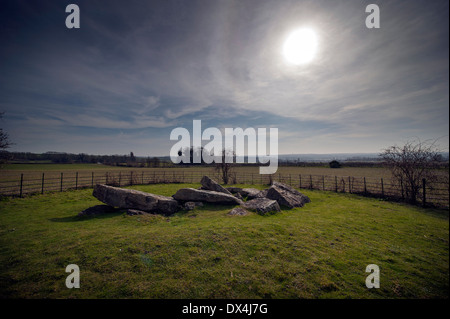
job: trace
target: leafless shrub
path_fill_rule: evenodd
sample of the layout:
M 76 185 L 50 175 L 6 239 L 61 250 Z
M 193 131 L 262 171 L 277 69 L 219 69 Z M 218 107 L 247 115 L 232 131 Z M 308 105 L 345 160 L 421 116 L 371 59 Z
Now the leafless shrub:
M 416 202 L 425 178 L 428 185 L 432 185 L 437 180 L 436 170 L 442 160 L 440 153 L 434 142 L 430 141 L 421 142 L 419 139 L 418 141 L 411 141 L 402 146 L 391 146 L 384 150 L 380 155 L 383 159 L 386 165 L 391 169 L 393 180 L 400 188 L 402 192 L 402 196 L 414 203 Z

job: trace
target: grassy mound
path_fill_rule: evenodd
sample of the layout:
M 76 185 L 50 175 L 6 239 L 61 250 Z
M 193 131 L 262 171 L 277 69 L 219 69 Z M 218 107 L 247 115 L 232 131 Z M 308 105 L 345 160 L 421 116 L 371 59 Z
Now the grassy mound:
M 303 207 L 268 216 L 253 214 L 246 216 L 227 216 L 232 207 L 207 205 L 188 212 L 182 211 L 171 217 L 148 215 L 129 216 L 122 212 L 94 217 L 77 217 L 78 212 L 100 203 L 92 196 L 92 190 L 79 190 L 34 196 L 21 199 L 7 199 L 0 202 L 0 297 L 9 298 L 276 298 L 448 298 L 449 264 L 449 227 L 448 212 L 426 209 L 345 194 L 315 191 L 303 191 L 313 201 Z M 182 187 L 199 187 L 198 183 L 134 186 L 134 189 L 170 196 Z M 66 267 L 70 264 L 76 264 L 80 267 L 81 289 L 69 289 L 65 287 Z M 381 273 L 379 289 L 369 289 L 365 286 L 366 268 L 370 264 L 378 264 Z

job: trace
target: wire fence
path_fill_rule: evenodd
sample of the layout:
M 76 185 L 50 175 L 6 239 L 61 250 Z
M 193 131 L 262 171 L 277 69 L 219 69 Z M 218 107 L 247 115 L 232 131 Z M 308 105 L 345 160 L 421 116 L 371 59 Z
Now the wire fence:
M 49 172 L 44 172 L 39 175 L 33 174 L 28 175 L 23 173 L 5 178 L 0 183 L 0 196 L 17 196 L 22 197 L 26 195 L 59 191 L 60 192 L 71 189 L 93 188 L 95 184 L 105 184 L 119 187 L 137 185 L 171 183 L 200 183 L 201 178 L 206 174 L 217 181 L 222 181 L 219 172 L 205 171 L 189 171 L 170 170 L 166 171 L 123 171 L 101 172 L 63 172 L 59 173 Z M 230 177 L 231 184 L 252 184 L 269 185 L 274 181 L 285 183 L 297 188 L 330 191 L 344 193 L 350 193 L 382 198 L 397 201 L 409 201 L 408 190 L 403 184 L 381 178 L 299 174 L 283 174 L 263 175 L 255 173 L 235 172 Z M 417 195 L 416 203 L 425 206 L 431 206 L 449 209 L 449 185 L 448 176 L 444 176 L 436 181 L 428 182 L 424 179 Z

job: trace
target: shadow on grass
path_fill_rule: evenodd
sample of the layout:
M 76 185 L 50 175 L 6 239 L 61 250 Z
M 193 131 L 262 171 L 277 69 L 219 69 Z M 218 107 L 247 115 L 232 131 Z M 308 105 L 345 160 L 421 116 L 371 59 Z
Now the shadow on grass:
M 79 215 L 66 217 L 56 218 L 50 218 L 49 221 L 54 222 L 59 222 L 63 223 L 68 222 L 79 222 L 88 220 L 93 219 L 103 219 L 110 218 L 123 215 L 124 211 L 119 210 L 119 211 L 96 215 L 78 216 Z

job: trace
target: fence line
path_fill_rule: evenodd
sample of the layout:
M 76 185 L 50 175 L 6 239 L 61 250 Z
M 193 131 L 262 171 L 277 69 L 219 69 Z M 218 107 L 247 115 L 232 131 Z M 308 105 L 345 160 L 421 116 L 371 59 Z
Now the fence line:
M 22 172 L 19 179 L 12 179 L 0 181 L 0 195 L 7 196 L 23 196 L 29 194 L 52 192 L 73 189 L 93 188 L 95 184 L 106 184 L 119 187 L 124 186 L 167 183 L 199 183 L 202 176 L 207 175 L 218 181 L 222 180 L 218 172 L 205 171 L 134 171 L 90 172 L 68 172 L 57 174 L 45 173 L 41 175 L 25 176 Z M 262 175 L 254 173 L 235 172 L 230 179 L 231 184 L 252 184 L 269 185 L 273 181 L 283 182 L 297 188 L 312 189 L 345 193 L 350 193 L 396 200 L 406 201 L 408 191 L 402 183 L 398 184 L 391 182 L 387 182 L 381 178 L 373 178 L 346 176 L 314 175 L 310 174 L 284 174 Z M 423 180 L 417 199 L 418 204 L 449 208 L 449 179 L 432 183 Z

